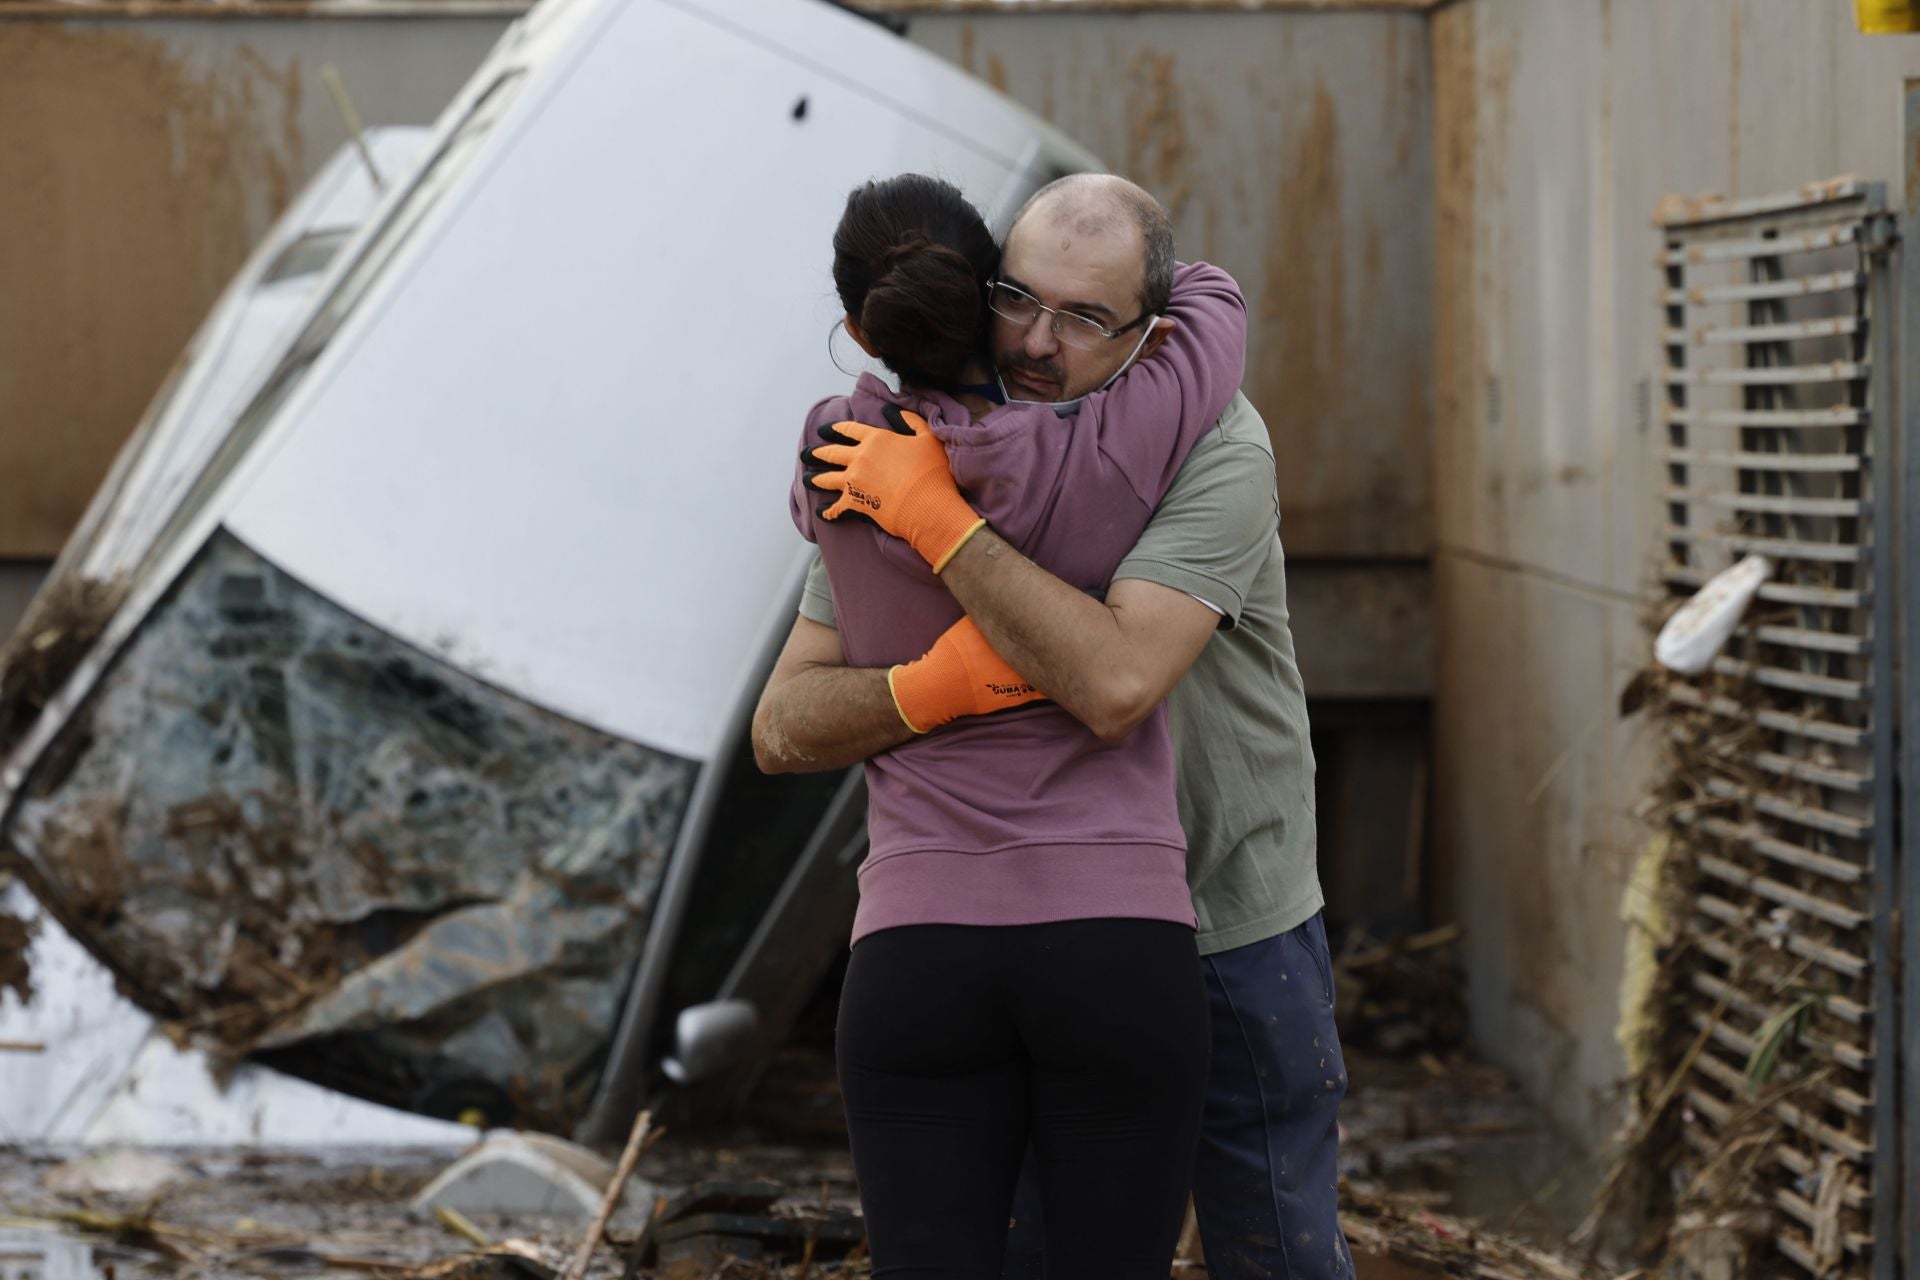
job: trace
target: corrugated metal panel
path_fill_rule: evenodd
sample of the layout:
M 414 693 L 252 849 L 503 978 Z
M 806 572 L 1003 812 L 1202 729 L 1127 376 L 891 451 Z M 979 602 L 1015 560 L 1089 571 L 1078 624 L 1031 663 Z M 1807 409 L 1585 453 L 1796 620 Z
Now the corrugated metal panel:
M 1415 13 L 1221 12 L 1199 17 L 1165 13 L 1089 14 L 1079 2 L 996 7 L 988 17 L 932 11 L 911 21 L 909 39 L 994 84 L 1159 196 L 1173 215 L 1180 256 L 1210 261 L 1233 273 L 1246 292 L 1250 322 L 1245 390 L 1273 435 L 1284 542 L 1290 559 L 1419 559 L 1432 550 L 1430 299 L 1433 279 L 1431 62 L 1425 20 Z
M 0 452 L 0 557 L 40 558 L 56 552 L 201 318 L 255 243 L 347 134 L 318 71 L 338 67 L 366 124 L 430 124 L 505 28 L 508 15 L 470 16 L 462 5 L 434 6 L 434 17 L 398 21 L 336 6 L 308 6 L 325 22 L 263 17 L 246 5 L 205 18 L 202 5 L 52 6 L 0 5 L 0 222 L 12 234 L 0 239 Z
M 1745 553 L 1767 555 L 1774 574 L 1721 658 L 1703 676 L 1668 689 L 1678 782 L 1693 793 L 1674 810 L 1672 830 L 1691 888 L 1684 1018 L 1703 1039 L 1685 1091 L 1696 1188 L 1739 1151 L 1754 1151 L 1752 1191 L 1773 1210 L 1773 1272 L 1844 1277 L 1896 1275 L 1895 1055 L 1875 1033 L 1893 1021 L 1892 561 L 1889 530 L 1875 536 L 1875 512 L 1888 510 L 1890 427 L 1891 282 L 1883 260 L 1890 230 L 1879 186 L 1842 178 L 1766 198 L 1664 202 L 1660 213 L 1665 407 L 1665 592 L 1677 599 Z M 1783 1046 L 1771 1075 L 1752 1067 L 1774 1043 Z

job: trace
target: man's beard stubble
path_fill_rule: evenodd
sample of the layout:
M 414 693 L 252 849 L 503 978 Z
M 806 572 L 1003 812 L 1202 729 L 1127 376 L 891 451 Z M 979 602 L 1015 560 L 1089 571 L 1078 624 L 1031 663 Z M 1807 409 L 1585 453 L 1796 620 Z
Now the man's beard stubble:
M 1020 376 L 1031 382 L 1054 388 L 1057 394 L 1064 394 L 1065 386 L 1064 370 L 1058 362 L 1049 360 L 1037 360 L 1025 355 L 1024 351 L 1016 347 L 1001 354 L 997 365 L 1003 376 L 1010 374 Z

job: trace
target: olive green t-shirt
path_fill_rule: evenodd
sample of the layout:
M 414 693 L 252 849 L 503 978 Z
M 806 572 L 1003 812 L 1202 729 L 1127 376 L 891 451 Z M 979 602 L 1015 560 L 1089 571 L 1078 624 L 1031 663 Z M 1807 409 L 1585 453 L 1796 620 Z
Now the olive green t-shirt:
M 1187 867 L 1202 955 L 1222 952 L 1286 932 L 1307 920 L 1324 905 L 1316 866 L 1314 771 L 1305 696 L 1289 629 L 1273 455 L 1264 422 L 1243 395 L 1237 395 L 1216 426 L 1196 444 L 1136 545 L 1113 577 L 1146 580 L 1193 595 L 1222 613 L 1221 627 L 1169 697 L 1169 723 L 1179 771 L 1179 817 L 1188 839 Z M 836 618 L 823 567 L 816 556 L 799 608 L 812 621 L 833 627 Z

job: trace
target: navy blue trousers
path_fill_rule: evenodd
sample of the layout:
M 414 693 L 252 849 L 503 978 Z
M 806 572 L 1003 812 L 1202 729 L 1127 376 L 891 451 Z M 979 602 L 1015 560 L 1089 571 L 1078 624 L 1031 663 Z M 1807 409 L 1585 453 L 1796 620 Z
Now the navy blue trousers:
M 1348 1084 L 1335 1026 L 1331 960 L 1322 917 L 1317 915 L 1290 932 L 1202 959 L 1210 1011 L 1212 1054 L 1193 1188 L 1209 1280 L 1352 1280 L 1352 1262 L 1337 1219 L 1338 1143 L 1337 1111 Z M 1040 1280 L 1044 1224 L 1031 1154 L 1018 1189 L 1002 1280 Z

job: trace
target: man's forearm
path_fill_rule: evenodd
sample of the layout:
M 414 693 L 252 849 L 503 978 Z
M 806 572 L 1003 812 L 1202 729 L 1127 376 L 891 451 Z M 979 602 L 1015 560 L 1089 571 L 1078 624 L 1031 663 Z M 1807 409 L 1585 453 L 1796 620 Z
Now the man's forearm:
M 1106 737 L 1127 732 L 1159 695 L 1135 678 L 1128 657 L 1130 642 L 1117 611 L 1045 571 L 987 527 L 974 534 L 941 572 L 946 586 L 998 652 L 1018 672 L 1099 735 Z
M 801 773 L 845 768 L 914 737 L 900 716 L 889 690 L 886 669 L 812 666 L 796 672 L 769 689 L 755 715 L 753 733 L 756 758 L 761 770 L 770 773 Z

